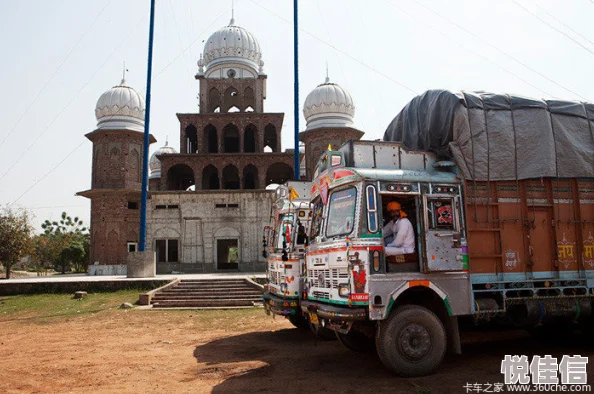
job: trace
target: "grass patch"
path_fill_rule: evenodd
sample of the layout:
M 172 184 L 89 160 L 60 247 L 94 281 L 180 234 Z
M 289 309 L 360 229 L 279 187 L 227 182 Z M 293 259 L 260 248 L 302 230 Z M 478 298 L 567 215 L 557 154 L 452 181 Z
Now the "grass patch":
M 41 294 L 9 296 L 0 297 L 0 320 L 27 318 L 37 318 L 70 317 L 101 312 L 102 311 L 119 308 L 122 303 L 127 302 L 134 303 L 138 301 L 139 290 L 121 290 L 115 292 L 91 293 L 86 297 L 82 299 L 75 299 L 72 294 Z

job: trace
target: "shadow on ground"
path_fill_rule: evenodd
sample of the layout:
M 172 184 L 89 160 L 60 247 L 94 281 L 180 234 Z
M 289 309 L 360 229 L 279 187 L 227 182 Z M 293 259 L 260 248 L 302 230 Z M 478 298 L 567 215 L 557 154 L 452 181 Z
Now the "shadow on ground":
M 579 336 L 559 337 L 547 342 L 535 338 L 522 331 L 495 333 L 468 333 L 463 336 L 463 355 L 449 355 L 436 374 L 419 378 L 400 378 L 387 371 L 374 353 L 365 354 L 353 352 L 343 347 L 336 341 L 315 343 L 311 333 L 292 329 L 286 329 L 273 332 L 254 332 L 224 338 L 195 347 L 194 356 L 199 364 L 195 376 L 187 380 L 206 378 L 223 381 L 212 389 L 216 393 L 265 391 L 289 393 L 306 392 L 333 392 L 350 393 L 373 392 L 408 393 L 463 393 L 467 391 L 462 387 L 467 383 L 489 383 L 504 382 L 499 367 L 505 354 L 525 354 L 529 356 L 550 354 L 559 358 L 564 354 L 594 356 L 593 342 Z M 589 364 L 589 382 L 594 384 L 594 368 Z

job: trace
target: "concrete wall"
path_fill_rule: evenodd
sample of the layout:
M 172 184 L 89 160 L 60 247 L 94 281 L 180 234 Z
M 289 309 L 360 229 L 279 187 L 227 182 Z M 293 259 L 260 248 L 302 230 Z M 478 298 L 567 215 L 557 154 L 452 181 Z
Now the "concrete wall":
M 156 280 L 128 280 L 106 281 L 97 281 L 95 282 L 86 280 L 78 282 L 70 281 L 61 281 L 31 282 L 23 283 L 6 281 L 0 284 L 0 296 L 27 294 L 64 293 L 73 293 L 77 291 L 97 292 L 108 291 L 113 291 L 126 289 L 150 290 L 165 285 L 169 280 Z
M 260 190 L 236 191 L 180 192 L 152 192 L 147 211 L 147 250 L 156 251 L 155 244 L 156 239 L 178 239 L 179 251 L 179 261 L 171 263 L 156 262 L 157 274 L 176 272 L 190 273 L 209 272 L 217 272 L 217 240 L 226 239 L 237 239 L 239 251 L 238 269 L 230 271 L 249 272 L 263 272 L 265 268 L 265 260 L 262 256 L 262 238 L 264 226 L 269 225 L 271 200 L 274 192 Z M 237 204 L 237 207 L 217 207 L 217 204 Z M 157 205 L 166 207 L 173 206 L 172 208 L 156 209 Z
M 127 275 L 127 265 L 122 265 L 94 264 L 88 266 L 88 274 L 92 276 L 99 275 L 99 276 L 104 275 L 116 276 L 121 275 Z

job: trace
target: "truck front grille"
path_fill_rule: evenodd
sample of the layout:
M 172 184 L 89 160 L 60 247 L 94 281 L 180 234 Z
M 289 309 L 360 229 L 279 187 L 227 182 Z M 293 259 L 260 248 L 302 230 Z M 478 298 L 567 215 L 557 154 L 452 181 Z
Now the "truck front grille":
M 342 270 L 338 269 L 312 269 L 308 271 L 308 282 L 311 287 L 323 288 L 332 289 L 337 289 L 340 283 L 347 283 L 348 279 L 348 274 L 346 269 Z

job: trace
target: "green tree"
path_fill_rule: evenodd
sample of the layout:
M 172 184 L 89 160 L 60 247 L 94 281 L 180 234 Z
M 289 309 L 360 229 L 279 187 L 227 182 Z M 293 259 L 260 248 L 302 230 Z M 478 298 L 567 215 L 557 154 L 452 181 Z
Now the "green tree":
M 61 251 L 63 247 L 63 237 L 55 234 L 44 234 L 36 235 L 33 240 L 33 259 L 36 263 L 38 275 L 45 271 L 59 260 Z
M 10 279 L 11 267 L 30 251 L 32 244 L 32 227 L 30 221 L 30 214 L 25 210 L 14 210 L 7 206 L 0 211 L 0 260 L 4 265 L 6 269 L 6 278 Z
M 64 273 L 73 266 L 77 272 L 86 271 L 88 261 L 90 237 L 87 229 L 84 225 L 83 221 L 77 217 L 71 218 L 66 212 L 62 212 L 60 220 L 56 221 L 52 221 L 46 220 L 41 226 L 44 232 L 40 241 L 40 248 L 39 255 L 51 258 L 54 265 Z

